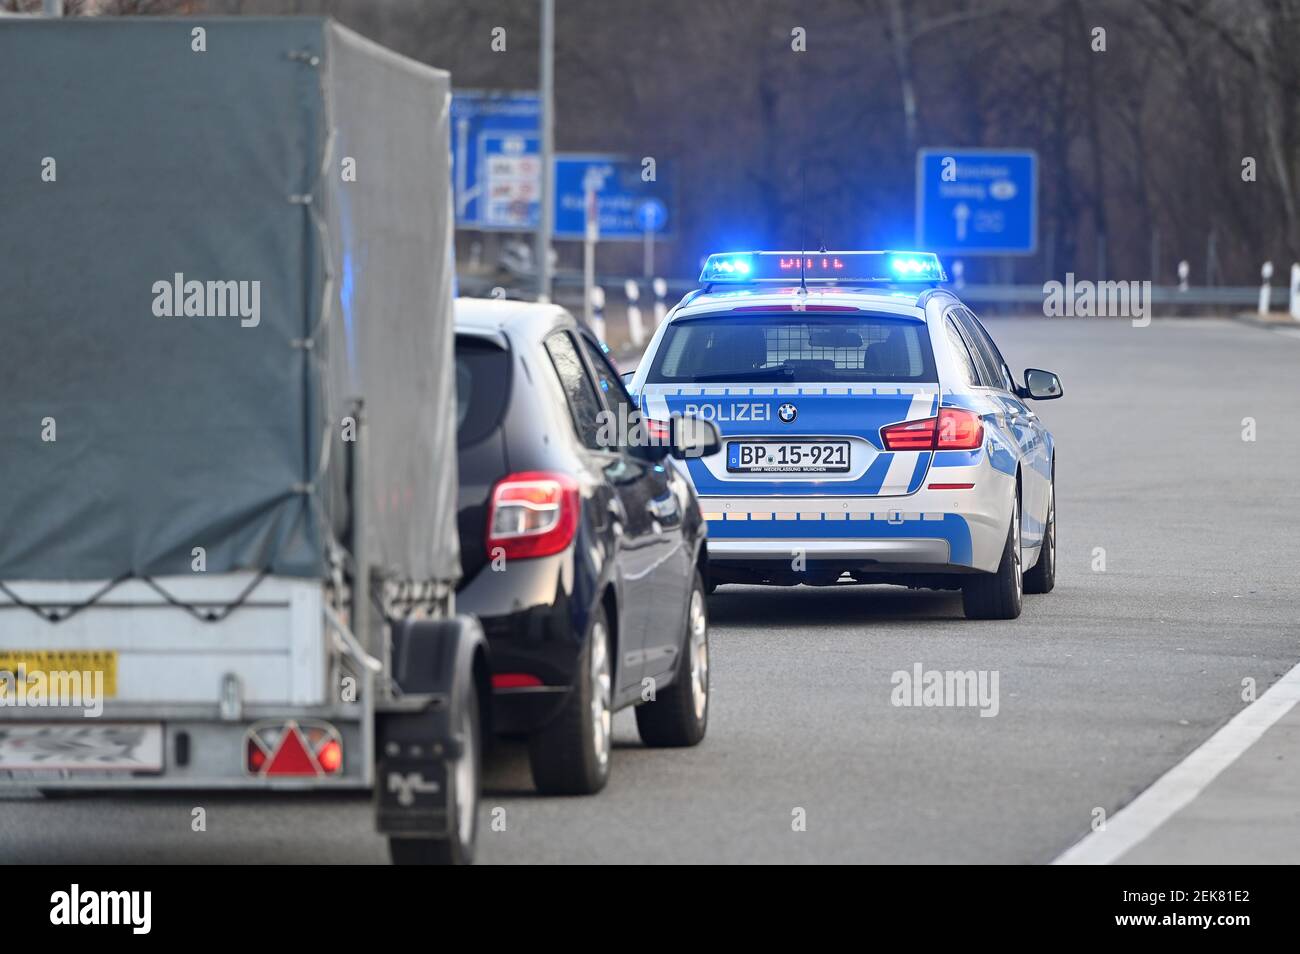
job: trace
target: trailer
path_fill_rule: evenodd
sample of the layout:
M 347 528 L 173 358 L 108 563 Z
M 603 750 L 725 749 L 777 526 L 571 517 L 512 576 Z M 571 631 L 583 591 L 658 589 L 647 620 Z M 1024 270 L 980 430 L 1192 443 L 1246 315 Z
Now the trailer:
M 373 790 L 376 824 L 398 862 L 467 862 L 473 857 L 488 671 L 478 621 L 455 613 L 457 546 L 452 300 L 453 263 L 448 74 L 397 55 L 324 18 L 91 18 L 1 21 L 0 202 L 0 315 L 6 335 L 0 361 L 0 788 L 77 789 Z

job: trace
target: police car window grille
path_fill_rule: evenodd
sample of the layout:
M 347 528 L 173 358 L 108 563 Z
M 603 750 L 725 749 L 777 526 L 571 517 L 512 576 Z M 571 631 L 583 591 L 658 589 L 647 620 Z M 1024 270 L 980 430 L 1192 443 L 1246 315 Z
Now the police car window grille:
M 806 318 L 787 315 L 706 317 L 671 325 L 647 376 L 646 383 L 719 383 L 739 382 L 838 383 L 860 381 L 935 381 L 936 377 L 923 324 L 885 320 L 872 316 L 820 320 L 815 315 Z
M 836 370 L 864 370 L 867 350 L 874 344 L 884 340 L 885 331 L 877 326 L 856 326 L 852 330 L 862 341 L 861 346 L 847 345 L 813 344 L 810 333 L 810 325 L 783 325 L 767 331 L 767 366 L 776 366 L 790 361 L 823 362 L 829 361 Z

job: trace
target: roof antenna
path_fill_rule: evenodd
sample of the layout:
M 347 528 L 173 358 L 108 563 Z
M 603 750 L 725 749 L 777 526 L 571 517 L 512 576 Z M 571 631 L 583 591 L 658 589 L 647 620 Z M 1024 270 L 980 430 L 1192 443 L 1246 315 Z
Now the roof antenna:
M 827 248 L 825 238 L 825 214 L 824 207 L 819 206 L 819 221 L 820 243 L 819 252 L 823 255 L 827 253 Z
M 806 295 L 807 291 L 805 272 L 806 242 L 806 217 L 807 213 L 806 190 L 806 162 L 801 161 L 801 171 L 802 193 L 801 206 L 801 240 L 800 269 L 800 284 L 801 294 Z

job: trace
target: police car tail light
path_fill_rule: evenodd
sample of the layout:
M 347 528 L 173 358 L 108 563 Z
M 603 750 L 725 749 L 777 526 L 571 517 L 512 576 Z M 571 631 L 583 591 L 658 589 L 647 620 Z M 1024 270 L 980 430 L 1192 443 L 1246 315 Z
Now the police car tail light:
M 938 419 L 936 449 L 945 450 L 971 450 L 980 448 L 983 443 L 983 425 L 979 416 L 972 412 L 961 408 L 940 408 Z
M 573 539 L 578 524 L 579 498 L 576 482 L 568 475 L 551 472 L 522 472 L 504 478 L 494 486 L 490 501 L 487 525 L 487 549 L 491 557 L 499 547 L 506 559 L 538 557 L 552 555 L 565 549 Z
M 882 443 L 887 451 L 930 450 L 934 448 L 936 419 L 929 418 L 923 420 L 907 422 L 887 426 L 881 429 Z
M 937 418 L 906 422 L 887 426 L 881 429 L 881 438 L 884 449 L 892 451 L 949 450 L 971 450 L 981 448 L 983 441 L 983 425 L 978 415 L 962 408 L 941 408 Z

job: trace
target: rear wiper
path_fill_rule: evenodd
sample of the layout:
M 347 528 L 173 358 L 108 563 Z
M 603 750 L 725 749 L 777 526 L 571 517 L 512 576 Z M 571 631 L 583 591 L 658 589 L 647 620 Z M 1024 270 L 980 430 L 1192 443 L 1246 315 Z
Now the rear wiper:
M 794 369 L 783 365 L 764 369 L 753 369 L 745 371 L 735 371 L 720 373 L 698 374 L 693 376 L 693 380 L 697 383 L 707 381 L 733 381 L 740 382 L 754 380 L 763 380 L 774 377 L 794 377 Z

